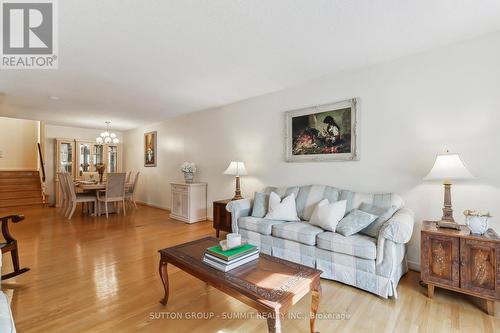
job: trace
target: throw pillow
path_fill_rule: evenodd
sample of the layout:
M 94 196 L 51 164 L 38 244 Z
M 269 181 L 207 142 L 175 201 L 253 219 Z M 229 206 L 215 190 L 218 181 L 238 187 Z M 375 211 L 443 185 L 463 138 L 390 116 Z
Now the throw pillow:
M 269 203 L 268 212 L 264 218 L 267 219 L 287 221 L 300 221 L 297 215 L 296 205 L 295 200 L 295 196 L 293 193 L 281 200 L 278 194 L 271 192 L 269 198 Z
M 361 231 L 359 232 L 371 237 L 378 238 L 379 232 L 385 222 L 392 217 L 392 216 L 396 211 L 398 207 L 394 205 L 390 207 L 382 207 L 364 203 L 362 203 L 359 208 L 362 211 L 378 216 L 378 218 Z
M 336 228 L 336 232 L 344 236 L 349 236 L 354 234 L 358 232 L 366 227 L 375 220 L 377 219 L 377 216 L 357 209 L 353 209 L 352 211 L 339 222 Z
M 252 217 L 263 218 L 266 214 L 268 210 L 269 195 L 261 192 L 255 192 L 252 213 Z
M 335 232 L 338 222 L 344 217 L 346 209 L 347 202 L 346 200 L 338 201 L 330 203 L 328 199 L 322 199 L 316 206 L 312 214 L 309 222 L 311 225 L 315 225 L 325 230 L 331 231 Z

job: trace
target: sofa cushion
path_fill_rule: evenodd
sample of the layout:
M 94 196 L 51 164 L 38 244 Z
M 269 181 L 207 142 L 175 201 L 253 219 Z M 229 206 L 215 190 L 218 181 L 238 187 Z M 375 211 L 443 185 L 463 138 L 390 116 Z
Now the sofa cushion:
M 322 233 L 323 229 L 313 226 L 306 222 L 287 222 L 289 223 L 277 224 L 272 226 L 272 234 L 273 236 L 302 243 L 308 245 L 316 245 L 316 238 L 317 234 Z
M 255 192 L 253 206 L 251 215 L 254 217 L 263 218 L 266 214 L 268 212 L 269 194 L 264 193 L 260 192 Z
M 283 198 L 292 194 L 293 193 L 296 199 L 299 192 L 299 188 L 298 186 L 294 186 L 292 187 L 266 187 L 264 191 L 264 193 L 269 194 L 272 192 L 274 192 L 280 196 L 280 198 Z
M 331 203 L 338 201 L 340 191 L 336 188 L 330 186 L 322 185 L 308 185 L 306 186 L 301 186 L 296 199 L 297 205 L 297 212 L 299 217 L 303 220 L 309 221 L 315 208 L 318 203 L 324 199 L 329 199 L 327 200 Z
M 239 228 L 251 231 L 257 232 L 263 235 L 271 235 L 272 230 L 272 226 L 277 224 L 286 223 L 285 221 L 258 218 L 250 216 L 240 217 L 238 220 L 238 224 Z
M 366 259 L 376 260 L 376 239 L 365 235 L 357 234 L 346 237 L 334 232 L 324 232 L 317 235 L 317 247 L 322 249 Z
M 353 192 L 342 190 L 339 197 L 339 200 L 347 200 L 347 211 L 359 208 L 362 203 L 370 204 L 376 206 L 386 208 L 393 206 L 395 206 L 397 210 L 404 205 L 402 198 L 398 195 L 394 193 L 371 193 Z
M 297 215 L 295 196 L 293 193 L 286 197 L 281 200 L 280 196 L 272 191 L 269 196 L 269 205 L 267 215 L 263 218 L 272 220 L 295 221 L 300 221 Z
M 370 214 L 357 209 L 354 209 L 338 223 L 336 228 L 336 232 L 344 236 L 349 236 L 355 234 L 366 227 L 371 223 L 377 219 L 377 215 Z
M 394 205 L 389 207 L 383 207 L 362 203 L 359 209 L 365 212 L 378 216 L 379 217 L 365 228 L 359 232 L 368 236 L 378 238 L 379 233 L 384 223 L 391 218 L 398 208 Z

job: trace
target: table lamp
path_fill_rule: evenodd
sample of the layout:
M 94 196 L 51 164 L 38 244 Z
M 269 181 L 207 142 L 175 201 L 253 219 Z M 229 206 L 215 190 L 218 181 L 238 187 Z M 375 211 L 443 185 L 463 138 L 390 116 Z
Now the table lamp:
M 424 180 L 439 180 L 443 181 L 444 189 L 444 200 L 443 215 L 441 219 L 438 223 L 439 227 L 451 228 L 459 230 L 460 228 L 459 224 L 454 221 L 451 200 L 451 185 L 452 180 L 462 180 L 474 178 L 470 172 L 467 169 L 461 160 L 459 154 L 448 153 L 437 155 L 434 165 Z
M 241 196 L 240 181 L 240 176 L 247 175 L 247 172 L 245 166 L 243 162 L 236 161 L 232 161 L 224 172 L 224 174 L 237 176 L 236 177 L 236 185 L 235 194 L 232 200 L 238 200 L 244 198 Z

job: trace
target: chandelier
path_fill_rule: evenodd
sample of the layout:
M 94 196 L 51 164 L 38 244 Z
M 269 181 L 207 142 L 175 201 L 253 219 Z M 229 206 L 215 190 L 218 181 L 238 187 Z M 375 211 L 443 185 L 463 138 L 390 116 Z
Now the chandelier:
M 101 133 L 99 137 L 96 138 L 96 143 L 99 144 L 104 144 L 102 143 L 108 144 L 112 143 L 117 144 L 119 143 L 119 139 L 117 137 L 115 133 L 109 131 L 109 129 L 110 121 L 106 121 L 106 131 Z

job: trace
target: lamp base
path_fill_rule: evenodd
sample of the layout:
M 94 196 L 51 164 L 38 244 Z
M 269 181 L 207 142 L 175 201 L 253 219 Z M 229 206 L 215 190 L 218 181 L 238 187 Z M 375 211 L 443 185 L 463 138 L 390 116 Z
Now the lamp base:
M 231 201 L 240 200 L 244 198 L 240 195 L 235 195 L 231 200 Z
M 440 220 L 441 221 L 437 221 L 437 226 L 440 228 L 444 228 L 460 230 L 460 225 L 454 221 Z
M 240 181 L 240 177 L 238 176 L 236 176 L 236 185 L 235 194 L 233 198 L 231 199 L 232 201 L 237 200 L 243 199 L 242 195 L 241 197 Z

